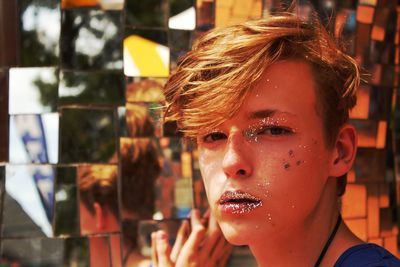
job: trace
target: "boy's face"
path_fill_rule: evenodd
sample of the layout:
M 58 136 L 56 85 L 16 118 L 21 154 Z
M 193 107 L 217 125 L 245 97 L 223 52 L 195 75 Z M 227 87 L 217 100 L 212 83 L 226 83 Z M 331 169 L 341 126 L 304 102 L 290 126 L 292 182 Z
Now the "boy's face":
M 275 63 L 265 71 L 260 80 L 246 98 L 239 111 L 235 116 L 210 133 L 200 134 L 197 138 L 199 153 L 199 161 L 211 209 L 228 241 L 234 244 L 250 244 L 260 238 L 259 242 L 265 242 L 265 233 L 274 239 L 281 235 L 287 235 L 305 225 L 317 209 L 320 199 L 327 187 L 329 168 L 333 152 L 325 145 L 322 119 L 318 114 L 314 80 L 310 66 L 301 60 L 288 60 Z

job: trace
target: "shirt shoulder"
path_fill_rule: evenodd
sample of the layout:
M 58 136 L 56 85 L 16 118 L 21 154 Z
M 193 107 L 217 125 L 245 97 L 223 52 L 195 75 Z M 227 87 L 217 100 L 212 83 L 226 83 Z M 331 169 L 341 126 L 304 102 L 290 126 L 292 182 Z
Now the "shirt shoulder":
M 335 263 L 334 267 L 400 267 L 400 260 L 384 248 L 374 244 L 367 243 L 354 246 L 346 250 L 339 258 Z

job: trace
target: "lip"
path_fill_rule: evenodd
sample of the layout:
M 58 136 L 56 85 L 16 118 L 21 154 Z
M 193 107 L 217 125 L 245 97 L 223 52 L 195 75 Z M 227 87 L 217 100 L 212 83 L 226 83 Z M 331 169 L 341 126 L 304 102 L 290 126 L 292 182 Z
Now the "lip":
M 221 196 L 217 202 L 221 212 L 229 214 L 247 214 L 256 209 L 257 208 L 262 206 L 262 200 L 257 197 L 249 193 L 239 190 L 233 191 L 225 191 Z

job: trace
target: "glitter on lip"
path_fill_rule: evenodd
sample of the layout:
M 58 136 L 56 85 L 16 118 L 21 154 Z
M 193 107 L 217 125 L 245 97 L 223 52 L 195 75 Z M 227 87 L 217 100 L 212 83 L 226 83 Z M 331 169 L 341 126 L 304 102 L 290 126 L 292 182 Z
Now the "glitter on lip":
M 227 191 L 223 193 L 218 201 L 222 211 L 226 213 L 239 214 L 243 214 L 248 213 L 258 207 L 262 206 L 262 201 L 258 198 L 246 192 L 240 191 Z

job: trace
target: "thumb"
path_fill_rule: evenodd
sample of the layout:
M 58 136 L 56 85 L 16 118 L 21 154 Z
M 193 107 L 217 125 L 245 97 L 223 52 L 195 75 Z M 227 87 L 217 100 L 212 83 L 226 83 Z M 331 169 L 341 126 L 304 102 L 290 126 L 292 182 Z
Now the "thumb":
M 156 234 L 156 249 L 158 261 L 158 267 L 171 267 L 174 265 L 173 264 L 170 259 L 171 248 L 168 241 L 168 235 L 163 231 L 159 230 Z

